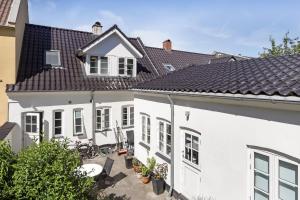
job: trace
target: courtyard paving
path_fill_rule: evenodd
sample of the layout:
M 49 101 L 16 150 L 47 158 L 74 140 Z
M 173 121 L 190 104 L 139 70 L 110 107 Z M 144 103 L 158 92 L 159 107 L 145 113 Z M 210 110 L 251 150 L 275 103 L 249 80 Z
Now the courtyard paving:
M 119 156 L 115 153 L 108 156 L 115 161 L 111 172 L 110 177 L 112 177 L 112 185 L 103 187 L 101 185 L 99 189 L 97 189 L 99 196 L 103 196 L 106 200 L 154 200 L 152 199 L 159 200 L 169 200 L 174 199 L 169 197 L 167 191 L 161 195 L 157 195 L 153 193 L 152 187 L 152 183 L 144 184 L 141 181 L 136 175 L 133 169 L 127 169 L 125 166 L 124 154 Z M 105 161 L 106 157 L 99 156 L 93 159 L 85 160 L 84 163 L 95 163 L 104 166 Z

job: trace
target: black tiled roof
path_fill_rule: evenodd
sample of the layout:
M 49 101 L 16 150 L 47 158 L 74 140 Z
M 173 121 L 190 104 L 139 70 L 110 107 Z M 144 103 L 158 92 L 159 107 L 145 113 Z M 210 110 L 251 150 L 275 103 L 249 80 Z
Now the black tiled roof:
M 11 8 L 11 7 L 13 0 L 0 0 L 0 25 L 6 25 L 8 18 Z
M 192 92 L 224 93 L 237 94 L 271 95 L 290 96 L 300 96 L 300 55 L 293 55 L 289 56 L 285 56 L 265 58 L 260 58 L 223 63 L 211 64 L 196 66 L 191 66 L 174 72 L 147 82 L 136 85 L 135 89 L 171 91 Z
M 28 24 L 25 27 L 22 50 L 16 84 L 7 86 L 7 92 L 45 91 L 76 91 L 109 90 L 123 90 L 128 89 L 137 84 L 147 80 L 153 79 L 167 73 L 163 67 L 162 63 L 172 64 L 177 70 L 192 64 L 206 64 L 213 55 L 202 54 L 173 50 L 169 52 L 159 48 L 145 47 L 139 38 L 127 38 L 143 55 L 143 58 L 137 60 L 137 77 L 133 78 L 115 77 L 91 76 L 87 76 L 80 57 L 77 54 L 79 49 L 83 48 L 99 37 L 89 32 L 85 32 L 59 28 Z M 45 51 L 51 49 L 56 50 L 60 50 L 61 54 L 61 60 L 62 68 L 50 68 L 45 67 Z M 108 30 L 118 27 L 114 26 Z
M 0 140 L 1 140 L 5 139 L 12 129 L 16 124 L 11 122 L 7 122 L 3 124 L 0 128 Z

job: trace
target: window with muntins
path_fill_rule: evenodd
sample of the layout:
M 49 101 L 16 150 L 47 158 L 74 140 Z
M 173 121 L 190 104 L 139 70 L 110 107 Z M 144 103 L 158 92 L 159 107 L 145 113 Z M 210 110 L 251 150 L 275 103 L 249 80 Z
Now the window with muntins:
M 50 51 L 46 51 L 46 60 L 45 64 L 47 65 L 56 66 L 61 66 L 60 53 L 60 51 L 58 50 L 48 50 Z
M 195 135 L 187 133 L 185 133 L 185 149 L 184 156 L 185 160 L 195 165 L 199 165 L 199 137 Z
M 38 127 L 37 129 L 38 125 L 38 117 L 36 115 L 26 114 L 25 119 L 25 132 L 28 133 L 37 133 L 38 129 L 37 131 Z
M 110 108 L 97 108 L 96 111 L 96 130 L 101 131 L 105 130 L 110 129 Z
M 96 56 L 90 56 L 90 74 L 98 74 L 98 57 Z
M 169 156 L 171 155 L 171 124 L 165 121 L 159 121 L 159 150 L 160 152 Z
M 135 74 L 133 72 L 134 68 L 134 59 L 130 58 L 119 58 L 119 75 L 132 76 Z
M 151 129 L 150 125 L 151 125 L 150 121 L 150 117 L 145 115 L 142 115 L 142 141 L 147 144 L 150 144 L 150 139 Z
M 54 136 L 62 135 L 62 111 L 54 111 L 54 115 L 53 120 L 54 120 L 53 124 L 54 128 Z
M 81 109 L 75 109 L 74 112 L 74 135 L 78 135 L 83 134 L 83 110 Z
M 299 187 L 298 183 L 299 175 L 298 171 L 299 167 L 299 163 L 295 163 L 295 162 L 274 154 L 266 152 L 258 151 L 254 150 L 251 154 L 250 158 L 251 160 L 250 170 L 251 176 L 251 199 L 258 200 L 269 200 L 273 199 L 286 200 L 297 200 L 299 193 Z
M 122 126 L 124 127 L 133 126 L 134 124 L 134 108 L 131 104 L 130 106 L 123 106 L 122 109 Z
M 107 75 L 108 73 L 108 57 L 101 57 L 100 62 L 100 74 L 103 75 Z

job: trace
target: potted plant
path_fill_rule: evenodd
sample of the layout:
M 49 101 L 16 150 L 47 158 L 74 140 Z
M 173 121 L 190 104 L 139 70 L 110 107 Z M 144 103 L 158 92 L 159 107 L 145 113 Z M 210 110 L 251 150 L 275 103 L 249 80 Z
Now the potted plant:
M 153 192 L 158 195 L 164 192 L 165 188 L 165 180 L 167 176 L 168 168 L 167 164 L 165 163 L 161 164 L 158 164 L 154 170 L 153 174 L 152 179 Z
M 141 165 L 139 161 L 135 158 L 133 158 L 132 161 L 133 168 L 136 173 L 139 173 L 140 171 Z
M 141 179 L 144 184 L 146 184 L 150 182 L 150 171 L 148 167 L 143 165 L 141 168 L 141 173 L 142 177 Z

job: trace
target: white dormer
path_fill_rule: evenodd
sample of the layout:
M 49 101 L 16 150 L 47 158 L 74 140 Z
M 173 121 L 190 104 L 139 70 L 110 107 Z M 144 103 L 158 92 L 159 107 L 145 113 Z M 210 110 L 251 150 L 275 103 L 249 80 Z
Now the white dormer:
M 137 72 L 137 58 L 142 58 L 142 54 L 134 47 L 124 34 L 119 29 L 116 25 L 111 28 L 102 34 L 93 41 L 80 50 L 80 54 L 86 57 L 85 62 L 86 75 L 107 76 L 116 76 L 135 77 Z

